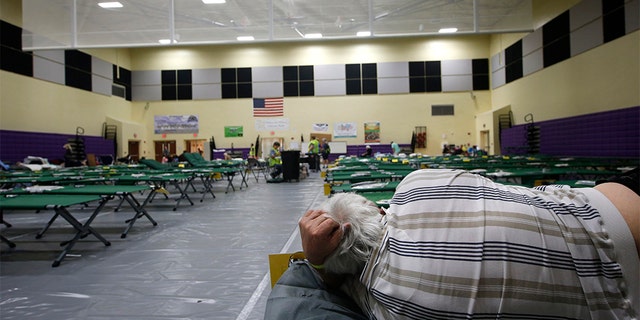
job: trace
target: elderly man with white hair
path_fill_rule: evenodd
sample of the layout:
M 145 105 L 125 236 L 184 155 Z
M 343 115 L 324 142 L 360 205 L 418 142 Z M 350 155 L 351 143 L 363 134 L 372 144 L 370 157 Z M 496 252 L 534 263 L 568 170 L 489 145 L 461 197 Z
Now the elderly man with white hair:
M 334 195 L 320 209 L 307 211 L 299 223 L 303 249 L 307 258 L 307 263 L 293 265 L 275 286 L 269 298 L 264 319 L 275 319 L 288 314 L 287 319 L 317 318 L 338 319 L 638 319 L 639 302 L 640 195 L 622 183 L 602 183 L 593 188 L 573 189 L 563 186 L 546 186 L 535 188 L 502 185 L 478 175 L 458 170 L 428 170 L 415 171 L 400 182 L 385 216 L 380 214 L 378 208 L 357 194 Z M 638 183 L 637 174 L 630 186 Z

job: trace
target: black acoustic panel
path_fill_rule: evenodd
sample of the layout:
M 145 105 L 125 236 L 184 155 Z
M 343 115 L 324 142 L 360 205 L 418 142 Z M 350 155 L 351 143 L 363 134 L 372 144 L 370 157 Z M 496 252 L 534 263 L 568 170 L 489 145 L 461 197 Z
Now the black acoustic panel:
M 16 49 L 22 52 L 22 30 L 21 28 L 1 20 L 0 21 L 0 46 Z
M 602 15 L 606 15 L 621 8 L 624 8 L 624 0 L 602 0 Z
M 305 65 L 307 66 L 299 66 L 299 80 L 303 81 L 304 80 L 309 81 L 314 80 L 314 73 L 313 66 Z
M 0 49 L 0 69 L 11 72 L 19 74 L 26 76 L 33 76 L 33 58 L 31 54 L 16 50 L 12 48 L 3 46 Z
M 473 90 L 489 90 L 490 88 L 489 75 L 486 74 L 482 75 L 476 75 L 474 74 L 472 79 L 473 83 Z
M 283 83 L 283 94 L 286 98 L 287 97 L 299 96 L 298 82 L 296 81 L 288 81 Z
M 222 68 L 221 71 L 221 82 L 224 83 L 236 83 L 236 78 L 237 80 L 236 73 L 236 69 L 234 68 Z
M 251 98 L 252 96 L 252 84 L 250 83 L 238 83 L 237 87 L 238 97 L 239 98 Z
M 65 64 L 67 67 L 71 67 L 85 72 L 90 74 L 92 71 L 92 57 L 86 53 L 76 50 L 65 50 Z
M 426 78 L 424 77 L 413 77 L 409 78 L 409 89 L 411 93 L 415 93 L 426 92 Z
M 69 66 L 65 66 L 65 84 L 68 86 L 89 91 L 92 91 L 92 77 L 91 73 L 88 73 L 83 71 Z
M 624 5 L 620 7 L 611 11 L 604 15 L 602 20 L 603 26 L 603 41 L 606 43 L 621 37 L 625 35 L 626 31 L 625 20 L 625 14 Z
M 162 88 L 162 100 L 176 100 L 177 98 L 177 86 L 175 85 L 163 85 Z
M 568 10 L 558 16 L 547 23 L 542 27 L 543 35 L 543 46 L 546 46 L 550 44 L 559 39 L 569 35 L 570 31 L 570 15 Z
M 362 93 L 361 86 L 361 80 L 359 79 L 347 79 L 346 82 L 346 91 L 347 95 L 358 95 Z
M 188 84 L 190 85 L 178 85 L 177 88 L 177 99 L 180 100 L 192 100 L 192 85 Z
M 362 90 L 363 94 L 378 94 L 377 79 L 373 78 L 375 79 L 363 79 L 362 82 Z
M 173 85 L 177 84 L 177 79 L 176 70 L 162 70 L 161 73 L 161 83 L 164 85 Z
M 441 62 L 439 61 L 427 61 L 425 65 L 426 75 L 428 77 L 441 76 Z
M 192 83 L 192 70 L 178 70 L 177 73 L 177 78 L 178 76 L 177 83 L 180 85 L 191 85 Z
M 375 63 L 369 63 L 365 64 L 362 64 L 362 78 L 365 79 L 376 79 L 377 77 L 377 64 Z
M 522 59 L 521 59 L 507 65 L 505 69 L 505 79 L 506 83 L 509 83 L 518 79 L 522 78 L 523 74 L 523 63 Z
M 489 59 L 473 59 L 472 62 L 472 71 L 473 75 L 484 75 L 489 74 Z
M 296 66 L 283 66 L 283 80 L 286 81 L 297 81 L 298 79 L 298 67 Z
M 555 64 L 570 58 L 570 37 L 566 35 L 566 37 L 558 39 L 554 42 L 550 44 L 543 47 L 543 63 L 544 67 L 548 67 Z
M 113 65 L 113 82 L 117 84 L 121 85 L 125 87 L 125 99 L 131 102 L 132 98 L 131 72 L 128 69 Z
M 423 61 L 411 61 L 413 62 L 409 62 L 409 76 L 412 77 L 422 77 L 426 75 L 425 68 L 425 62 Z
M 508 65 L 516 62 L 520 60 L 522 60 L 522 40 L 520 40 L 505 49 L 505 65 L 509 66 Z
M 221 95 L 223 99 L 228 98 L 237 98 L 237 92 L 236 85 L 235 83 L 231 84 L 227 84 L 223 83 L 221 86 Z
M 426 92 L 441 92 L 442 90 L 441 77 L 427 77 L 426 80 Z
M 345 67 L 345 73 L 346 79 L 358 79 L 358 81 L 361 77 L 361 68 L 360 64 L 346 64 Z
M 314 82 L 312 81 L 300 81 L 299 86 L 300 92 L 300 96 L 314 96 L 315 92 L 314 86 Z
M 237 71 L 237 82 L 240 83 L 249 83 L 252 81 L 251 68 L 238 68 Z

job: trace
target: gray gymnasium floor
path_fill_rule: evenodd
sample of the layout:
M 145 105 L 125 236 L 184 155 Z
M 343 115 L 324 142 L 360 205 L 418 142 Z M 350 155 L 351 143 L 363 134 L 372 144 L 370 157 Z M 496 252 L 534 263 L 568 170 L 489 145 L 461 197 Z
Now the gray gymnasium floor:
M 225 194 L 226 181 L 217 181 L 214 185 L 215 200 L 210 195 L 199 203 L 199 193 L 190 193 L 195 198 L 193 207 L 184 202 L 173 212 L 174 200 L 157 199 L 148 205 L 147 210 L 159 225 L 155 227 L 145 218 L 139 219 L 124 240 L 119 237 L 126 226 L 124 222 L 134 213 L 130 207 L 114 212 L 115 201 L 110 202 L 91 225 L 112 243 L 107 248 L 92 235 L 80 240 L 58 268 L 50 266 L 60 249 L 59 242 L 69 238 L 72 230 L 62 219 L 58 219 L 42 239 L 35 239 L 35 234 L 51 216 L 51 212 L 4 212 L 4 219 L 14 225 L 10 228 L 2 227 L 2 233 L 18 245 L 12 250 L 4 243 L 0 243 L 0 319 L 262 319 L 267 299 L 271 289 L 269 271 L 268 254 L 299 251 L 301 247 L 296 221 L 308 209 L 316 206 L 327 198 L 323 194 L 323 181 L 319 173 L 311 173 L 309 177 L 296 182 L 268 184 L 261 178 L 258 183 L 252 176 L 248 181 L 248 188 L 238 189 L 239 179 L 235 179 L 236 190 Z M 75 207 L 72 211 L 85 218 L 93 208 Z

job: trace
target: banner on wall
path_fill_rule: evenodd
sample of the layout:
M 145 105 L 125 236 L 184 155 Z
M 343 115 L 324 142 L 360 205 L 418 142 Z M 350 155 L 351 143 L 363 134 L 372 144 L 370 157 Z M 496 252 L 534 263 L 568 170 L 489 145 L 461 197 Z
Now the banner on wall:
M 380 143 L 380 122 L 365 122 L 364 125 L 364 135 L 365 137 L 364 142 L 367 143 Z
M 198 116 L 194 115 L 155 115 L 154 118 L 154 134 L 179 133 L 199 133 L 199 121 Z
M 290 123 L 288 118 L 259 118 L 255 120 L 255 125 L 256 131 L 288 131 L 290 128 Z
M 336 123 L 334 127 L 334 132 L 333 134 L 334 138 L 353 138 L 357 137 L 357 127 L 356 123 L 350 122 L 345 122 L 343 123 Z
M 243 137 L 243 126 L 226 126 L 225 125 L 224 130 L 225 137 Z
M 329 128 L 329 125 L 326 123 L 314 123 L 312 126 L 312 132 L 328 132 Z

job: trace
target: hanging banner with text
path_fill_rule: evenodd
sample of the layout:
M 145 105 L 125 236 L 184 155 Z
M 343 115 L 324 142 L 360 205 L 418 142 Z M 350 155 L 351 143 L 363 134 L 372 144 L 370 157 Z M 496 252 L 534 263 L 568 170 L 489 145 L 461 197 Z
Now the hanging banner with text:
M 194 115 L 155 115 L 154 118 L 154 134 L 179 133 L 199 133 L 199 121 L 198 116 Z
M 243 137 L 243 126 L 226 126 L 225 125 L 224 130 L 225 137 Z
M 288 118 L 259 118 L 255 120 L 255 125 L 256 131 L 288 131 L 290 128 L 290 123 Z
M 333 134 L 334 138 L 353 138 L 357 137 L 357 124 L 352 122 L 346 122 L 342 123 L 336 123 L 334 126 L 334 132 Z

